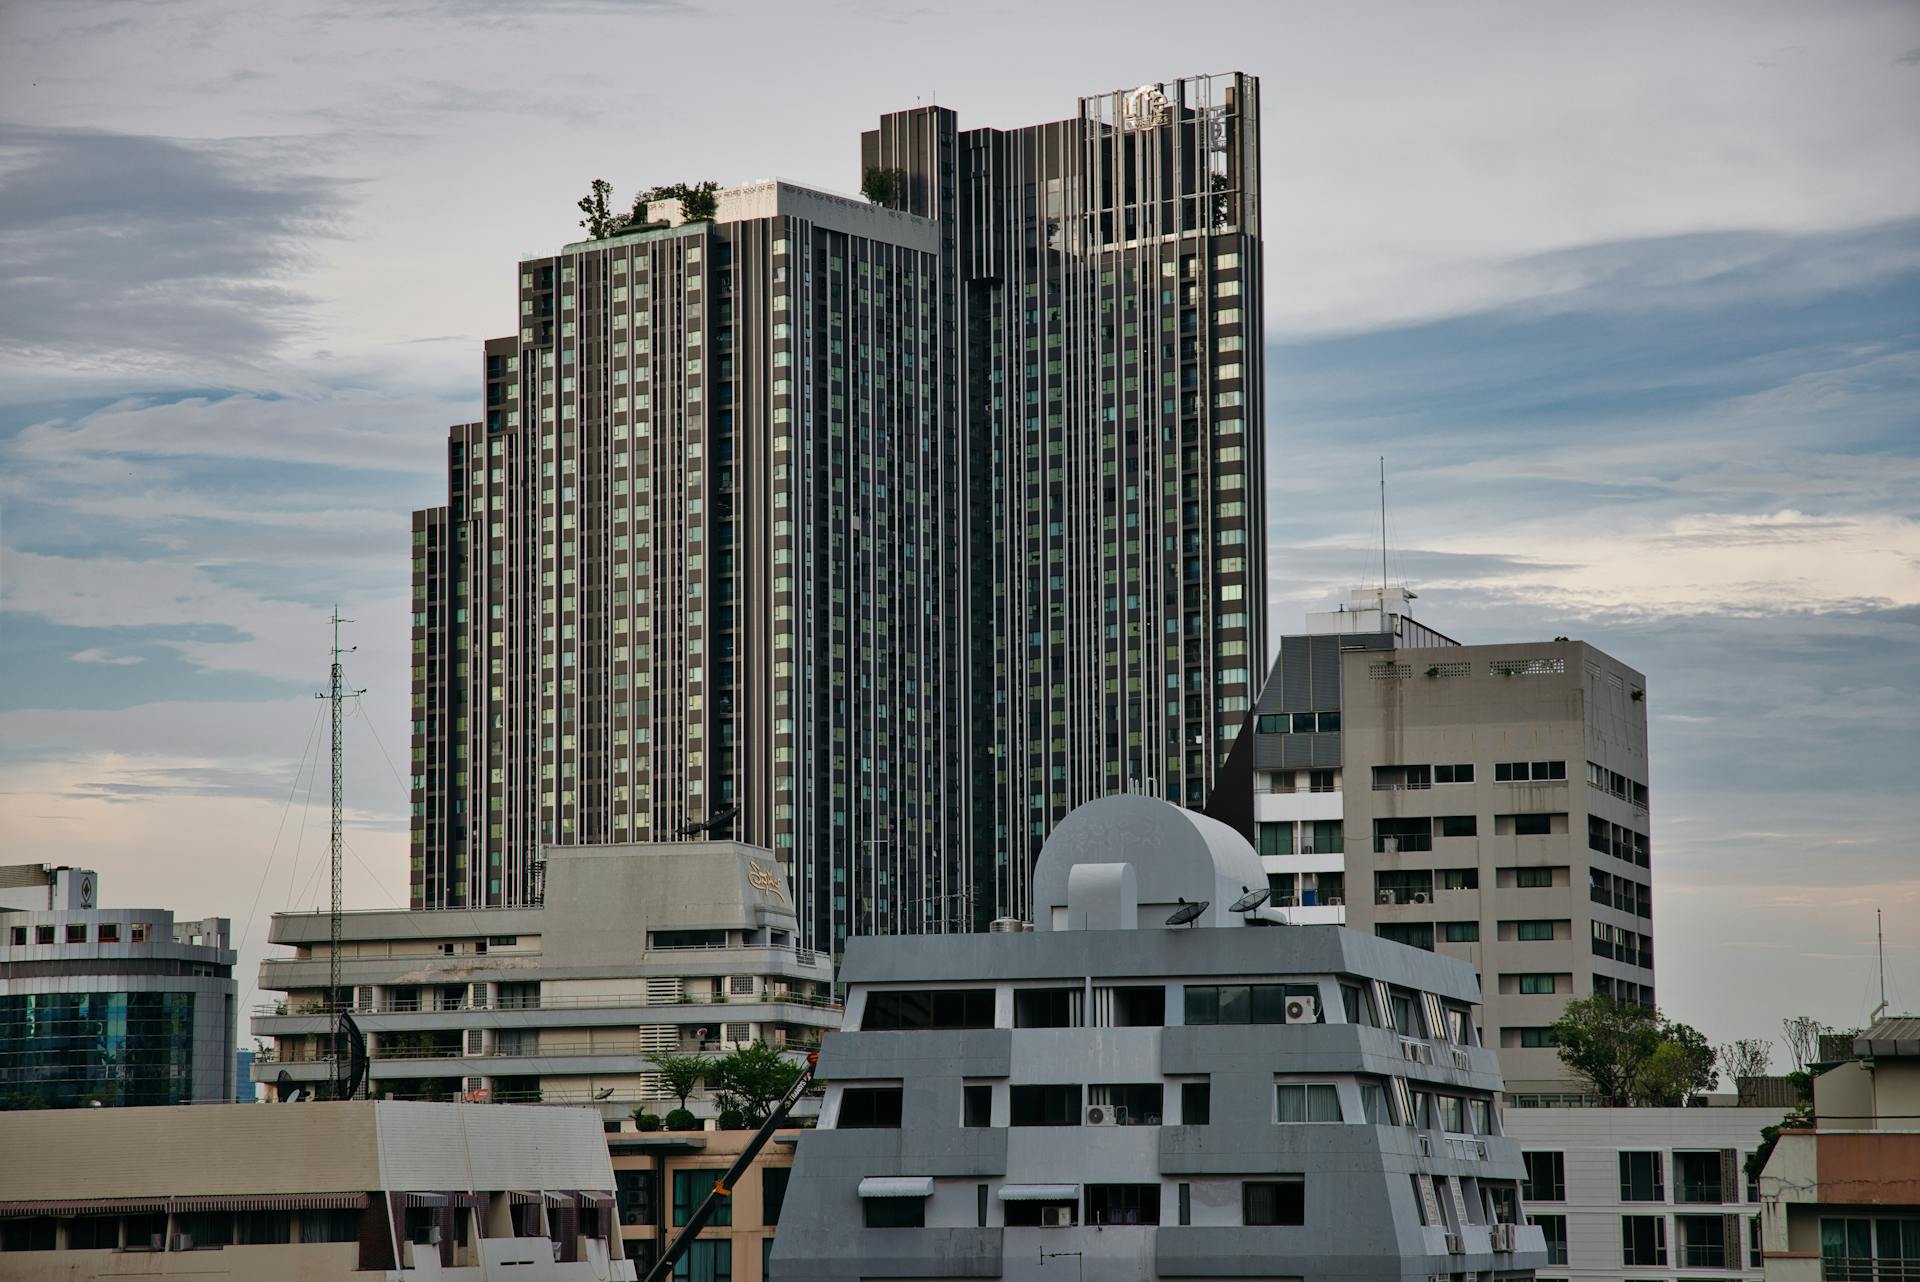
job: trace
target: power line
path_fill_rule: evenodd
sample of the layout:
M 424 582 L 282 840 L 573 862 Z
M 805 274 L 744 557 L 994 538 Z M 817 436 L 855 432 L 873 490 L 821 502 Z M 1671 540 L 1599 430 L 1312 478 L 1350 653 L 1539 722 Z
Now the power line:
M 242 946 L 250 941 L 252 928 L 257 915 L 257 909 L 269 874 L 273 865 L 294 797 L 298 791 L 301 776 L 304 771 L 317 734 L 320 710 L 316 708 L 315 716 L 287 798 L 283 810 L 250 910 L 245 929 L 240 938 Z

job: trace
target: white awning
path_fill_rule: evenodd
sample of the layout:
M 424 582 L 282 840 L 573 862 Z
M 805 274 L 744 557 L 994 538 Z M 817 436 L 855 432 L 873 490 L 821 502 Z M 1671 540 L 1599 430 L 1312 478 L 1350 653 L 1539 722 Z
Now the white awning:
M 864 1177 L 858 1185 L 858 1196 L 862 1198 L 929 1198 L 933 1189 L 932 1177 L 895 1176 L 891 1177 Z
M 1079 1186 L 1071 1184 L 1006 1184 L 999 1189 L 998 1196 L 1001 1201 L 1078 1201 Z

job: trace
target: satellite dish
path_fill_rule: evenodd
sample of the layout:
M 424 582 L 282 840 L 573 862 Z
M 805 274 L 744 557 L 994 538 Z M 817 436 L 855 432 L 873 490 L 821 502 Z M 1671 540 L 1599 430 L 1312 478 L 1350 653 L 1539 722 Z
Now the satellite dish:
M 594 1093 L 593 1099 L 597 1101 L 608 1099 L 614 1094 L 616 1088 L 612 1087 L 608 1087 Z
M 1199 901 L 1190 903 L 1181 898 L 1179 907 L 1167 918 L 1166 925 L 1170 926 L 1191 925 L 1208 907 L 1210 901 Z
M 1234 913 L 1242 913 L 1252 911 L 1266 902 L 1271 893 L 1271 887 L 1263 887 L 1250 891 L 1243 885 L 1243 894 L 1230 905 L 1228 911 Z

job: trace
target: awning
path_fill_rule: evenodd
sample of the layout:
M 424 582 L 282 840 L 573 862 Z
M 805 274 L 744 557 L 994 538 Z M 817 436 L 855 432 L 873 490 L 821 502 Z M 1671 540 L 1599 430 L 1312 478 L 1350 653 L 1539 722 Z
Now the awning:
M 365 1208 L 369 1199 L 365 1193 L 334 1193 L 330 1194 L 312 1194 L 176 1197 L 169 1200 L 168 1209 L 174 1212 L 351 1209 Z
M 864 1177 L 858 1185 L 858 1196 L 862 1198 L 924 1198 L 930 1196 L 933 1188 L 932 1177 L 895 1176 L 891 1177 Z
M 513 1190 L 507 1193 L 508 1200 L 511 1205 L 531 1205 L 540 1204 L 544 1200 L 541 1194 L 537 1192 Z
M 998 1190 L 998 1198 L 1003 1201 L 1078 1201 L 1079 1186 L 1071 1184 L 1005 1184 Z
M 402 1206 L 410 1208 L 444 1208 L 450 1205 L 447 1195 L 421 1192 L 405 1192 L 397 1195 L 402 1199 Z
M 168 1198 L 123 1198 L 119 1199 L 46 1200 L 15 1200 L 0 1202 L 0 1217 L 14 1217 L 36 1215 L 119 1214 L 162 1211 L 167 1210 Z

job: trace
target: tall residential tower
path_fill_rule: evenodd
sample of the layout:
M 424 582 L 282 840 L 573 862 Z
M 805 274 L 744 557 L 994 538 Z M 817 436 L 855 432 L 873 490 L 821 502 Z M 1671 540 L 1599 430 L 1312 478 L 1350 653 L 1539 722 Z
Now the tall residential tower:
M 537 900 L 543 846 L 671 839 L 694 823 L 771 849 L 788 866 L 806 946 L 838 950 L 847 935 L 967 929 L 1028 911 L 1029 871 L 1043 835 L 1076 803 L 1129 787 L 1200 805 L 1245 713 L 1262 651 L 1261 424 L 1257 82 L 1225 74 L 1083 99 L 1075 118 L 1016 131 L 959 131 L 952 111 L 928 107 L 887 117 L 862 140 L 866 201 L 770 182 L 720 192 L 712 217 L 659 222 L 518 264 L 519 333 L 486 343 L 486 418 L 450 432 L 448 506 L 414 514 L 414 906 L 502 906 Z

